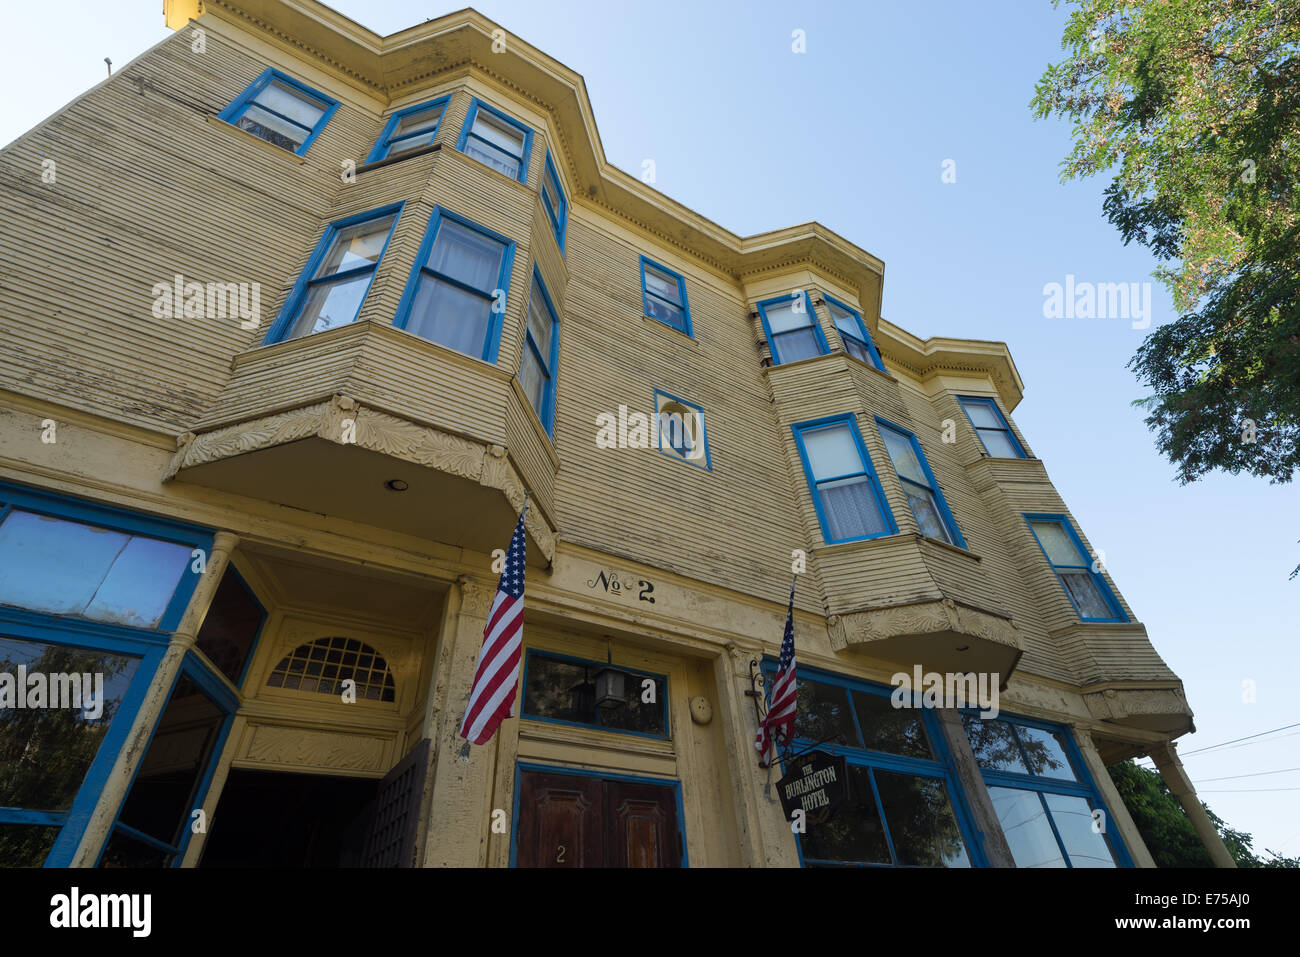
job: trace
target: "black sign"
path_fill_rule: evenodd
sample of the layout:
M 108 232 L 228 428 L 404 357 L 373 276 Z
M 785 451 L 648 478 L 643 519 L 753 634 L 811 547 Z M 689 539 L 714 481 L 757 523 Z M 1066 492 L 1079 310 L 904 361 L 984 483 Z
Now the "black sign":
M 786 817 L 790 819 L 795 810 L 802 810 L 805 815 L 805 822 L 822 824 L 848 797 L 848 785 L 845 759 L 841 756 L 834 756 L 822 751 L 813 751 L 789 761 L 787 773 L 777 783 L 778 795 Z

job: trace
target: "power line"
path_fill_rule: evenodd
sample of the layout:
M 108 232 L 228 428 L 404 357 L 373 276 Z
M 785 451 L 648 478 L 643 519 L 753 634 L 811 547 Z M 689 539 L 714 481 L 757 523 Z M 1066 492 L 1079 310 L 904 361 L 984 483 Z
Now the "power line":
M 1280 788 L 1258 789 L 1211 789 L 1203 791 L 1198 791 L 1198 793 L 1258 793 L 1279 792 L 1300 791 L 1300 787 L 1295 788 Z
M 1300 735 L 1300 731 L 1294 731 L 1288 734 L 1265 740 L 1257 740 L 1237 739 L 1240 743 L 1227 742 L 1223 744 L 1178 755 L 1181 759 L 1198 755 L 1202 756 L 1213 749 L 1216 756 L 1224 751 L 1266 743 L 1273 743 L 1289 737 Z M 1155 771 L 1159 769 L 1153 763 L 1144 765 L 1143 761 L 1151 761 L 1150 757 L 1145 755 L 1135 759 L 1138 766 L 1148 770 Z M 1261 734 L 1269 734 L 1274 732 L 1265 732 Z M 1258 736 L 1252 734 L 1252 738 Z
M 1300 767 L 1283 769 L 1264 772 L 1259 772 L 1205 779 L 1200 783 L 1207 783 L 1215 781 L 1228 780 L 1242 778 L 1300 771 Z
M 1300 721 L 1293 724 L 1232 740 L 1211 746 L 1206 747 L 1187 752 L 1180 756 L 1184 757 L 1218 748 L 1230 744 L 1234 744 L 1238 742 L 1260 737 L 1280 731 L 1300 727 Z

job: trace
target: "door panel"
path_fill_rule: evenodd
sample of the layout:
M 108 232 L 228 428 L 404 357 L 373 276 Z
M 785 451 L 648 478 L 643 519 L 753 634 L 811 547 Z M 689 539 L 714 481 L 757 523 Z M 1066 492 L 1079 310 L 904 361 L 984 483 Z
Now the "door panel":
M 677 835 L 676 802 L 673 788 L 620 781 L 607 781 L 606 791 L 608 831 L 606 846 L 607 865 L 613 867 L 680 867 L 681 851 Z

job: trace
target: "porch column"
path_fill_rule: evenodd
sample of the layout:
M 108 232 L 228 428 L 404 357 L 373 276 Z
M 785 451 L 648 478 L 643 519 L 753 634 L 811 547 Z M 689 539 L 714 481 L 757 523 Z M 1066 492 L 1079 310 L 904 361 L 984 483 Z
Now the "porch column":
M 209 609 L 232 552 L 240 540 L 236 534 L 220 530 L 215 535 L 204 569 L 176 630 L 172 635 L 125 742 L 100 793 L 84 834 L 71 863 L 71 867 L 93 867 L 144 754 L 152 731 L 161 714 L 187 651 L 194 646 L 197 634 Z
M 985 784 L 958 711 L 953 708 L 937 708 L 933 710 L 938 720 L 940 729 L 952 761 L 952 766 L 957 783 L 966 799 L 974 827 L 982 842 L 983 852 L 991 868 L 1012 868 L 1016 866 L 1000 822 Z
M 741 867 L 797 866 L 798 858 L 788 822 L 784 820 L 779 802 L 773 809 L 774 795 L 764 796 L 764 785 L 768 778 L 767 772 L 758 768 L 759 753 L 754 746 L 757 724 L 752 700 L 743 694 L 749 687 L 748 662 L 754 658 L 762 659 L 762 649 L 746 649 L 729 642 L 714 663 L 719 707 L 717 717 L 722 721 L 729 778 L 736 783 L 734 801 Z M 770 858 L 766 849 L 768 845 L 780 848 Z
M 1176 752 L 1176 747 L 1171 740 L 1153 748 L 1148 752 L 1166 784 L 1184 808 L 1215 867 L 1236 868 L 1236 864 L 1201 804 Z
M 1108 826 L 1113 826 L 1119 833 L 1136 867 L 1154 868 L 1156 864 L 1111 778 L 1090 734 L 1085 728 L 1073 726 L 1071 730 L 1088 770 L 1096 785 L 1106 806 L 1108 817 Z

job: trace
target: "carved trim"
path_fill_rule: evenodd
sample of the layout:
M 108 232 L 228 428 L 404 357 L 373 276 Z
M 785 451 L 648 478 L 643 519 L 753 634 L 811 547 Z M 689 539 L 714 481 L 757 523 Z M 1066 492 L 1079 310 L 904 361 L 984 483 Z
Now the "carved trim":
M 960 605 L 947 598 L 941 600 L 875 609 L 867 609 L 829 617 L 827 621 L 832 647 L 838 652 L 853 646 L 896 637 L 954 632 L 1020 650 L 1018 631 L 1011 621 L 979 610 Z
M 385 758 L 388 740 L 380 737 L 322 731 L 267 725 L 254 727 L 245 749 L 244 758 L 248 761 L 277 766 L 326 768 L 344 770 L 381 771 L 385 769 Z
M 181 470 L 319 434 L 332 405 L 327 402 L 288 411 L 271 416 L 229 426 L 196 436 L 187 432 L 177 440 L 181 445 L 165 475 L 165 480 L 172 478 Z

